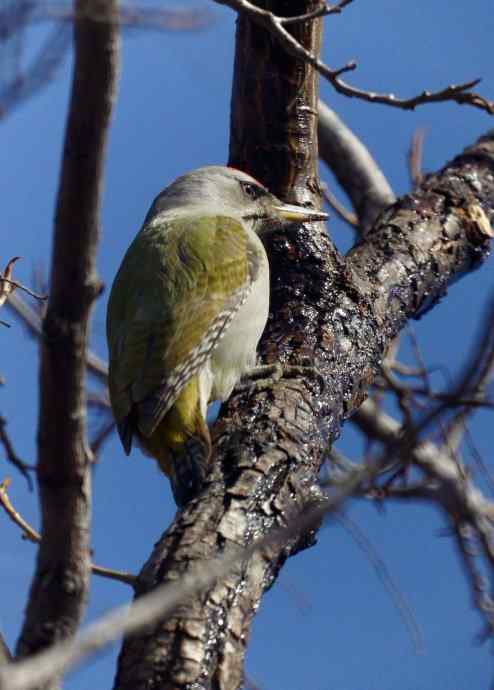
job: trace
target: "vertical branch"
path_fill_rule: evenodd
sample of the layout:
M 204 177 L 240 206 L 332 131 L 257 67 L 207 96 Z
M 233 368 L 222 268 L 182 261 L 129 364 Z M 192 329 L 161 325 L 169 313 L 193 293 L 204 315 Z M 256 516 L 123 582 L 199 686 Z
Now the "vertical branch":
M 295 202 L 321 205 L 317 171 L 318 153 L 317 132 L 318 74 L 311 66 L 290 55 L 268 31 L 255 24 L 243 13 L 237 18 L 236 49 L 231 109 L 229 164 L 244 170 L 260 180 L 281 198 Z M 322 5 L 319 0 L 265 0 L 257 5 L 281 16 L 295 16 L 318 9 Z M 322 33 L 322 19 L 296 23 L 290 30 L 298 41 L 313 55 L 319 55 Z
M 116 20 L 117 0 L 76 0 L 74 34 L 75 57 L 71 93 L 55 219 L 49 302 L 44 324 L 41 351 L 37 475 L 40 495 L 42 537 L 23 627 L 17 649 L 18 656 L 23 657 L 75 633 L 84 610 L 89 580 L 90 495 L 90 457 L 86 441 L 85 367 L 89 317 L 93 303 L 101 288 L 95 269 L 95 255 L 99 232 L 99 219 L 104 157 L 117 76 L 118 34 Z

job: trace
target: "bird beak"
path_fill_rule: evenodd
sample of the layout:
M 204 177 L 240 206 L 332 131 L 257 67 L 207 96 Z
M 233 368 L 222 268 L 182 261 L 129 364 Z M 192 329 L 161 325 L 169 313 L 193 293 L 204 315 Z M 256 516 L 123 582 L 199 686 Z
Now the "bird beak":
M 275 206 L 274 209 L 280 216 L 284 220 L 288 222 L 298 222 L 300 223 L 305 222 L 322 221 L 328 219 L 328 214 L 321 211 L 296 205 L 285 204 L 280 206 Z

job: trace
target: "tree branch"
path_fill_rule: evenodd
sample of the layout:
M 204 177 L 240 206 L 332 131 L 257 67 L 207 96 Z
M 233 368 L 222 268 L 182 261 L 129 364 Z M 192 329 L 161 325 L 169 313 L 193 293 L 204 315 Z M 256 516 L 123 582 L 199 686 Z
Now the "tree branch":
M 7 423 L 4 417 L 0 415 L 0 443 L 4 448 L 6 454 L 7 460 L 19 470 L 26 480 L 29 489 L 33 490 L 33 483 L 29 472 L 35 468 L 27 464 L 17 455 L 12 442 L 5 428 Z
M 335 5 L 330 5 L 324 2 L 322 5 L 311 12 L 293 17 L 280 17 L 281 25 L 288 26 L 293 24 L 311 20 L 333 14 L 340 14 L 345 7 L 350 4 L 354 0 L 341 0 Z
M 6 307 L 12 311 L 15 315 L 26 327 L 30 335 L 37 339 L 42 338 L 43 334 L 42 327 L 42 321 L 38 313 L 33 309 L 19 296 L 15 294 L 10 294 Z M 88 349 L 86 355 L 86 363 L 88 371 L 99 380 L 106 385 L 108 374 L 108 368 L 107 363 L 97 356 L 95 353 Z
M 223 408 L 214 430 L 215 456 L 203 493 L 180 513 L 154 549 L 140 576 L 139 595 L 180 578 L 203 559 L 231 553 L 277 526 L 284 526 L 298 509 L 316 496 L 319 467 L 343 421 L 359 407 L 390 343 L 409 318 L 431 307 L 447 285 L 477 266 L 488 251 L 489 241 L 485 220 L 494 215 L 494 135 L 489 135 L 379 217 L 376 227 L 345 258 L 339 255 L 321 225 L 299 228 L 298 232 L 274 233 L 267 243 L 271 269 L 271 317 L 260 345 L 264 361 L 296 364 L 309 360 L 325 378 L 325 387 L 312 380 L 282 379 L 271 390 L 234 395 Z M 264 592 L 271 586 L 287 557 L 314 543 L 314 529 L 283 545 L 269 546 L 244 561 L 242 569 L 219 582 L 202 596 L 190 596 L 172 616 L 127 639 L 121 651 L 115 689 L 149 690 L 181 688 L 193 683 L 230 690 L 241 685 L 243 658 L 253 617 Z M 229 164 L 248 171 L 285 200 L 317 205 L 320 201 L 316 167 L 316 81 L 307 63 L 281 52 L 270 36 L 241 13 L 238 23 Z M 318 21 L 292 25 L 295 39 L 318 55 L 320 35 Z M 317 3 L 299 1 L 289 4 L 293 17 L 317 9 Z M 287 8 L 282 0 L 269 0 L 270 8 Z M 471 185 L 472 169 L 479 184 Z
M 302 531 L 306 531 L 321 521 L 325 515 L 337 511 L 361 482 L 370 479 L 371 471 L 365 467 L 359 467 L 338 484 L 332 496 L 311 503 L 303 508 L 286 527 L 274 530 L 245 548 L 237 547 L 210 561 L 198 563 L 188 572 L 174 582 L 163 584 L 140 598 L 130 609 L 127 605 L 116 608 L 96 622 L 89 625 L 84 632 L 75 639 L 64 640 L 22 662 L 0 667 L 0 690 L 30 690 L 75 666 L 88 656 L 100 650 L 125 633 L 139 632 L 174 612 L 180 604 L 212 587 L 216 587 L 219 580 L 234 570 L 242 570 L 244 561 L 277 543 L 286 544 Z
M 286 19 L 246 0 L 214 0 L 219 4 L 226 5 L 238 12 L 247 15 L 250 19 L 269 31 L 272 36 L 280 43 L 289 54 L 305 62 L 313 67 L 330 82 L 337 92 L 348 97 L 357 98 L 368 102 L 381 104 L 406 110 L 413 110 L 419 105 L 437 102 L 453 101 L 461 105 L 466 104 L 481 109 L 490 114 L 494 114 L 494 102 L 470 90 L 480 83 L 480 78 L 456 85 L 452 84 L 437 91 L 425 91 L 415 96 L 408 98 L 399 98 L 392 94 L 384 94 L 356 88 L 341 79 L 341 74 L 355 70 L 358 65 L 354 60 L 339 68 L 335 69 L 330 68 L 319 59 L 315 53 L 307 49 L 288 32 L 284 26 Z M 318 16 L 315 11 L 292 17 L 291 21 L 299 23 L 309 15 Z
M 363 143 L 325 103 L 319 100 L 318 113 L 319 155 L 334 174 L 342 187 L 351 200 L 359 220 L 360 232 L 364 234 L 369 231 L 380 212 L 395 202 L 395 196 L 389 184 L 377 163 Z
M 445 452 L 432 443 L 424 442 L 410 450 L 409 457 L 412 462 L 423 471 L 428 478 L 436 482 L 434 489 L 429 492 L 427 497 L 446 511 L 454 521 L 461 519 L 482 519 L 490 521 L 494 520 L 494 503 L 485 497 L 473 483 L 465 477 L 459 465 Z M 370 399 L 363 403 L 352 419 L 361 430 L 371 437 L 383 443 L 385 447 L 396 449 L 400 442 L 402 429 L 400 424 L 390 416 L 378 408 L 374 402 Z
M 89 533 L 90 523 L 90 460 L 86 439 L 85 362 L 88 337 L 88 322 L 93 302 L 101 288 L 95 272 L 95 254 L 99 231 L 99 214 L 103 164 L 108 128 L 116 84 L 118 33 L 114 20 L 117 9 L 116 1 L 76 0 L 76 13 L 85 13 L 88 9 L 106 13 L 107 22 L 95 22 L 81 17 L 74 25 L 75 55 L 72 87 L 56 211 L 49 302 L 44 322 L 41 356 L 37 475 L 41 504 L 42 536 L 23 627 L 17 647 L 18 657 L 24 657 L 76 632 L 84 610 L 89 579 L 90 557 Z M 58 687 L 54 680 L 49 687 Z
M 18 526 L 22 531 L 23 538 L 38 545 L 41 541 L 41 536 L 22 516 L 14 507 L 11 502 L 8 495 L 7 490 L 10 483 L 10 479 L 5 479 L 0 484 L 0 505 L 12 522 Z M 92 564 L 91 563 L 90 569 L 93 574 L 109 579 L 117 581 L 133 586 L 135 585 L 136 577 L 130 573 L 116 570 Z

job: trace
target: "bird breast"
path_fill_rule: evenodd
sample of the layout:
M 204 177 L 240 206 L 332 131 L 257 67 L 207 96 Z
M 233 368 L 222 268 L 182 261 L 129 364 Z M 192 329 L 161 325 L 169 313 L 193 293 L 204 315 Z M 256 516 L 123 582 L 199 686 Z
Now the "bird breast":
M 210 362 L 210 368 L 212 376 L 212 388 L 211 399 L 224 401 L 230 396 L 235 386 L 243 375 L 247 374 L 256 364 L 256 349 L 265 327 L 267 321 L 269 309 L 269 266 L 266 254 L 260 240 L 256 237 L 261 247 L 262 257 L 258 274 L 246 299 L 232 320 L 230 325 L 212 355 Z

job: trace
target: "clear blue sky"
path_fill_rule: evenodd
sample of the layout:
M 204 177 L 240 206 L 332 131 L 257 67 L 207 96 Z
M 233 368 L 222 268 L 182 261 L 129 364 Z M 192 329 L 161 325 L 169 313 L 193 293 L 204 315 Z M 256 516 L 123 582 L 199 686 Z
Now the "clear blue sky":
M 342 528 L 329 524 L 321 531 L 318 546 L 290 560 L 274 588 L 266 596 L 254 626 L 247 664 L 248 673 L 264 690 L 424 690 L 478 690 L 487 688 L 494 669 L 489 649 L 472 643 L 482 623 L 470 605 L 470 596 L 449 538 L 437 536 L 445 522 L 439 514 L 427 506 L 391 506 L 381 515 L 372 506 L 353 503 L 348 512 L 375 545 L 412 608 L 424 635 L 425 651 L 418 657 L 397 611 L 369 563 Z M 98 261 L 99 274 L 108 286 L 154 195 L 177 175 L 196 166 L 226 161 L 235 15 L 227 9 L 203 2 L 214 13 L 214 25 L 199 33 L 175 34 L 144 31 L 124 36 L 121 80 L 107 160 L 103 210 L 103 233 Z M 356 57 L 360 68 L 347 78 L 359 86 L 409 95 L 482 75 L 481 93 L 493 99 L 492 39 L 494 35 L 492 0 L 418 0 L 412 3 L 356 1 L 340 15 L 325 19 L 324 59 L 334 67 Z M 0 179 L 3 224 L 1 264 L 14 255 L 24 256 L 15 276 L 29 285 L 33 266 L 49 267 L 53 213 L 70 79 L 69 57 L 52 84 L 0 122 Z M 168 486 L 151 462 L 135 451 L 128 460 L 116 439 L 107 444 L 94 473 L 94 561 L 105 565 L 136 572 L 175 512 Z M 453 104 L 425 106 L 412 113 L 346 100 L 323 83 L 322 94 L 372 150 L 398 195 L 407 191 L 406 153 L 412 133 L 418 125 L 427 128 L 424 167 L 433 171 L 494 124 L 485 113 Z M 483 268 L 454 287 L 438 307 L 415 326 L 426 359 L 456 371 L 472 341 L 493 282 L 491 260 Z M 22 328 L 4 309 L 1 317 L 10 319 L 13 328 L 0 330 L 2 342 L 1 372 L 7 383 L 0 390 L 0 408 L 20 456 L 34 462 L 37 406 L 37 350 Z M 34 561 L 35 546 L 21 540 L 17 529 L 0 514 L 0 628 L 12 645 L 18 633 Z M 69 690 L 102 689 L 111 686 L 117 647 L 67 679 Z M 94 578 L 87 617 L 90 621 L 131 595 L 126 586 Z M 1 460 L 0 478 L 13 476 L 10 498 L 32 525 L 38 526 L 37 497 L 26 490 L 25 481 Z M 493 443 L 492 418 L 483 412 L 472 426 L 479 449 L 488 462 Z M 106 358 L 104 327 L 107 291 L 95 310 L 92 340 L 94 350 Z M 360 447 L 353 429 L 346 427 L 337 447 L 357 459 Z M 339 246 L 348 246 L 349 232 L 334 219 L 329 227 Z M 28 36 L 33 46 L 46 29 L 38 25 Z M 181 0 L 181 6 L 200 6 Z

